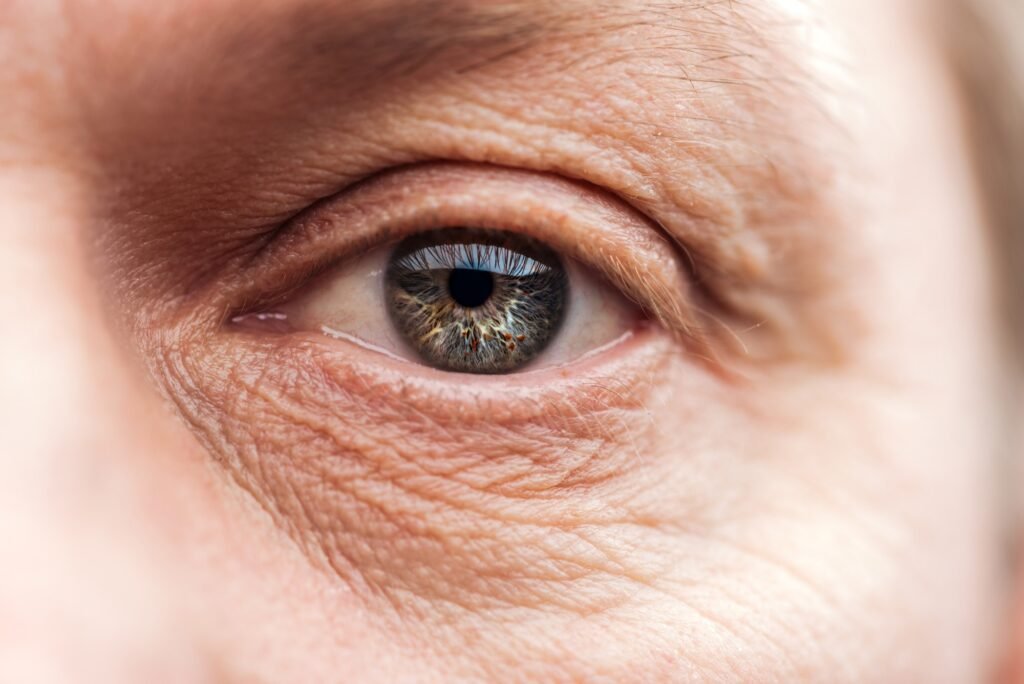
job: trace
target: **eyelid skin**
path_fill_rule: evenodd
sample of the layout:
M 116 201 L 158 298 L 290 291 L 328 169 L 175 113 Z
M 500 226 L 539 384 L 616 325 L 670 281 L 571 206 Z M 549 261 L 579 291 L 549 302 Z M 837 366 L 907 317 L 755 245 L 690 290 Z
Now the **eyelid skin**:
M 453 225 L 469 225 L 486 229 L 513 231 L 539 240 L 596 271 L 698 356 L 714 363 L 705 318 L 695 304 L 696 292 L 677 248 L 642 214 L 597 189 L 559 177 L 527 171 L 483 165 L 440 162 L 397 169 L 380 174 L 320 204 L 295 219 L 227 283 L 219 286 L 220 305 L 237 314 L 274 304 L 335 263 L 386 242 L 393 241 L 422 230 Z

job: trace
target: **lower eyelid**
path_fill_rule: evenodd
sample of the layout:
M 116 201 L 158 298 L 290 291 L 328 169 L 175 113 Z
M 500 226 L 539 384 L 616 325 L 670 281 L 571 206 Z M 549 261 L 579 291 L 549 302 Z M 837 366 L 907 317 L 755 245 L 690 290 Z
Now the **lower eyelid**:
M 227 336 L 218 341 L 228 346 L 211 357 L 218 358 L 247 357 L 244 373 L 252 373 L 254 383 L 266 373 L 316 378 L 316 382 L 302 384 L 301 388 L 285 381 L 281 386 L 306 395 L 328 397 L 333 393 L 360 394 L 367 392 L 377 401 L 399 408 L 403 405 L 424 415 L 446 420 L 459 416 L 470 421 L 485 420 L 488 410 L 508 411 L 518 407 L 532 415 L 569 400 L 579 403 L 581 408 L 599 409 L 602 401 L 596 388 L 611 388 L 621 384 L 631 389 L 616 391 L 623 396 L 645 394 L 664 380 L 666 365 L 679 358 L 671 337 L 658 327 L 639 325 L 595 354 L 587 354 L 566 366 L 551 366 L 531 371 L 500 376 L 501 383 L 494 382 L 494 376 L 459 374 L 457 383 L 452 382 L 452 374 L 417 364 L 413 373 L 409 360 L 379 355 L 379 351 L 362 344 L 340 344 L 320 332 L 293 332 L 294 341 L 286 345 L 260 335 Z M 210 368 L 203 376 L 214 380 L 227 371 L 221 368 Z M 228 387 L 235 379 L 225 377 L 215 385 Z M 547 374 L 547 381 L 538 384 L 537 374 Z
M 470 533 L 479 518 L 489 518 L 511 530 L 518 521 L 532 529 L 561 521 L 549 504 L 562 499 L 577 513 L 582 502 L 597 505 L 624 483 L 650 480 L 649 441 L 658 437 L 658 428 L 649 418 L 650 397 L 674 375 L 672 344 L 661 331 L 650 330 L 598 362 L 583 362 L 572 374 L 551 370 L 549 382 L 539 383 L 522 375 L 506 376 L 500 384 L 471 374 L 454 383 L 440 373 L 408 373 L 408 368 L 313 335 L 284 344 L 264 336 L 216 335 L 201 350 L 187 345 L 167 345 L 164 373 L 178 381 L 181 368 L 197 385 L 199 399 L 179 404 L 189 423 L 232 475 L 304 547 L 322 552 L 332 560 L 324 569 L 356 580 L 368 572 L 380 582 L 374 589 L 402 588 L 399 570 L 426 566 L 416 553 L 437 540 L 408 534 L 443 519 Z M 397 568 L 379 555 L 395 538 L 392 527 L 386 540 L 377 522 L 380 512 L 414 511 L 416 525 L 396 536 L 409 555 Z M 368 510 L 364 505 L 371 492 L 383 492 L 379 506 Z M 341 562 L 351 558 L 338 548 L 354 551 L 357 561 L 352 568 Z M 423 486 L 440 496 L 420 499 Z M 310 510 L 325 524 L 310 524 Z M 423 509 L 423 501 L 446 505 Z M 459 587 L 448 584 L 437 587 L 447 592 Z M 465 562 L 477 563 L 470 553 Z

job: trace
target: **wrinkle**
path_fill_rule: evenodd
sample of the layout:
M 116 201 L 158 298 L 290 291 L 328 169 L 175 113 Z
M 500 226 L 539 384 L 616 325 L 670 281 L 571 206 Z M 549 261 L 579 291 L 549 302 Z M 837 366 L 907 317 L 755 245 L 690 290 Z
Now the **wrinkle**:
M 273 344 L 250 351 L 266 355 L 266 362 L 234 364 L 227 370 L 197 366 L 188 372 L 224 398 L 178 406 L 217 452 L 228 448 L 228 470 L 242 469 L 241 481 L 317 564 L 326 566 L 371 604 L 387 594 L 386 605 L 404 608 L 396 615 L 427 613 L 425 605 L 445 604 L 460 610 L 504 610 L 529 607 L 542 612 L 590 611 L 628 599 L 645 566 L 635 564 L 630 543 L 617 550 L 624 540 L 623 525 L 629 525 L 629 511 L 607 501 L 600 491 L 615 486 L 624 473 L 615 463 L 636 453 L 640 430 L 651 423 L 626 421 L 625 412 L 645 411 L 645 402 L 627 386 L 557 398 L 541 412 L 535 399 L 492 407 L 485 401 L 456 425 L 438 414 L 434 405 L 420 401 L 413 388 L 381 384 L 355 368 L 339 377 L 337 366 L 324 365 L 311 354 L 303 364 Z M 583 386 L 599 389 L 612 386 L 602 381 Z M 613 434 L 614 416 L 625 429 Z M 585 490 L 594 498 L 590 504 L 579 498 Z M 398 405 L 383 395 L 405 397 Z M 419 598 L 411 604 L 401 599 L 408 594 Z M 452 465 L 450 454 L 463 455 Z

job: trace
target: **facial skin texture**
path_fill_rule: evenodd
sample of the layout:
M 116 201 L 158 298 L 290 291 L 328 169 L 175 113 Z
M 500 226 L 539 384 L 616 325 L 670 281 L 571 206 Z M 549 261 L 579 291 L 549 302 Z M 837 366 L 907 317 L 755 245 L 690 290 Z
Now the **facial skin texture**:
M 997 336 L 990 259 L 954 92 L 929 29 L 929 2 L 470 2 L 174 0 L 164 3 L 15 2 L 0 8 L 0 197 L 2 318 L 0 403 L 6 436 L 0 490 L 9 555 L 0 584 L 0 679 L 19 681 L 448 681 L 981 682 L 991 673 L 1007 593 L 997 501 Z M 225 324 L 232 314 L 288 300 L 307 279 L 375 241 L 457 219 L 540 233 L 624 291 L 653 322 L 622 344 L 578 363 L 516 376 L 471 378 L 414 366 L 316 333 L 239 330 Z

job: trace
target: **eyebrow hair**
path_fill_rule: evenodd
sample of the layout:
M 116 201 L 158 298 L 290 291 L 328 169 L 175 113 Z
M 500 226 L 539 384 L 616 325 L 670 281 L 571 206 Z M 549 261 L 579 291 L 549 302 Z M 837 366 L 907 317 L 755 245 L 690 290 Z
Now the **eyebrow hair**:
M 343 68 L 349 79 L 362 76 L 375 82 L 409 75 L 452 52 L 464 61 L 453 71 L 461 73 L 522 53 L 550 39 L 590 37 L 657 25 L 679 36 L 679 44 L 670 48 L 699 61 L 750 57 L 749 52 L 765 48 L 766 18 L 772 13 L 740 0 L 681 0 L 630 5 L 619 0 L 590 0 L 586 2 L 539 0 L 349 0 L 340 3 L 327 0 L 296 0 L 280 3 L 258 4 L 241 16 L 215 22 L 212 44 L 221 44 L 224 62 L 250 57 L 249 64 L 323 82 L 324 72 L 331 69 L 336 77 Z M 682 80 L 711 86 L 741 83 L 737 80 L 704 82 L 687 74 Z M 760 88 L 767 79 L 753 76 L 742 85 Z M 709 55 L 709 46 L 736 46 Z M 762 63 L 756 70 L 769 71 Z M 225 0 L 228 6 L 238 0 Z
M 268 16 L 254 17 L 255 21 L 237 24 L 228 44 L 236 48 L 261 44 L 268 62 L 277 63 L 281 69 L 295 73 L 324 65 L 368 72 L 376 79 L 408 75 L 446 51 L 455 49 L 479 51 L 494 58 L 528 49 L 537 39 L 553 30 L 569 16 L 564 12 L 553 11 L 557 3 L 541 3 L 528 0 L 370 0 L 366 2 L 333 3 L 322 0 L 304 0 L 281 9 L 268 31 Z
M 258 94 L 269 85 L 289 88 L 292 96 L 316 104 L 317 91 L 349 84 L 363 97 L 362 85 L 376 86 L 433 67 L 449 74 L 460 75 L 540 47 L 551 60 L 562 59 L 561 69 L 583 68 L 587 62 L 610 64 L 648 54 L 674 57 L 678 62 L 678 73 L 651 76 L 675 80 L 691 90 L 683 100 L 725 87 L 760 93 L 765 104 L 808 75 L 787 56 L 789 39 L 769 38 L 774 29 L 787 22 L 774 8 L 743 0 L 654 0 L 638 3 L 616 0 L 285 0 L 250 2 L 243 0 L 206 0 L 200 13 L 187 3 L 169 3 L 157 17 L 140 6 L 119 7 L 99 16 L 69 14 L 73 40 L 84 53 L 71 62 L 94 63 L 99 57 L 102 71 L 76 79 L 78 99 L 87 102 L 96 98 L 96 83 L 108 82 L 140 103 L 167 94 L 183 105 L 198 103 L 232 105 Z M 587 47 L 611 36 L 627 37 L 639 30 L 656 28 L 665 35 L 653 44 L 611 45 L 608 55 L 589 53 Z M 708 71 L 715 66 L 717 73 L 693 74 L 694 69 Z
M 156 17 L 139 6 L 68 18 L 74 28 L 70 63 L 88 64 L 93 69 L 70 79 L 87 133 L 82 144 L 102 155 L 133 159 L 145 148 L 123 128 L 126 122 L 151 142 L 167 145 L 176 131 L 190 126 L 193 148 L 222 138 L 243 115 L 263 124 L 293 120 L 295 134 L 319 112 L 336 111 L 347 102 L 372 104 L 379 93 L 394 100 L 391 86 L 421 88 L 450 85 L 465 73 L 525 54 L 549 72 L 579 72 L 632 61 L 660 63 L 647 75 L 679 90 L 676 105 L 703 134 L 672 134 L 663 138 L 688 147 L 714 148 L 716 137 L 707 134 L 711 126 L 726 134 L 752 134 L 757 128 L 770 126 L 773 138 L 796 148 L 804 136 L 784 133 L 795 102 L 811 103 L 818 82 L 790 56 L 790 40 L 780 40 L 773 30 L 786 25 L 772 8 L 741 0 L 694 0 L 631 2 L 624 0 L 300 0 L 204 0 L 202 13 L 187 3 L 171 3 Z M 650 31 L 658 38 L 636 46 L 630 37 Z M 660 122 L 643 120 L 635 125 L 668 134 Z M 706 100 L 717 113 L 729 106 L 736 115 L 728 116 L 700 109 Z M 117 127 L 112 127 L 109 111 L 122 113 Z

